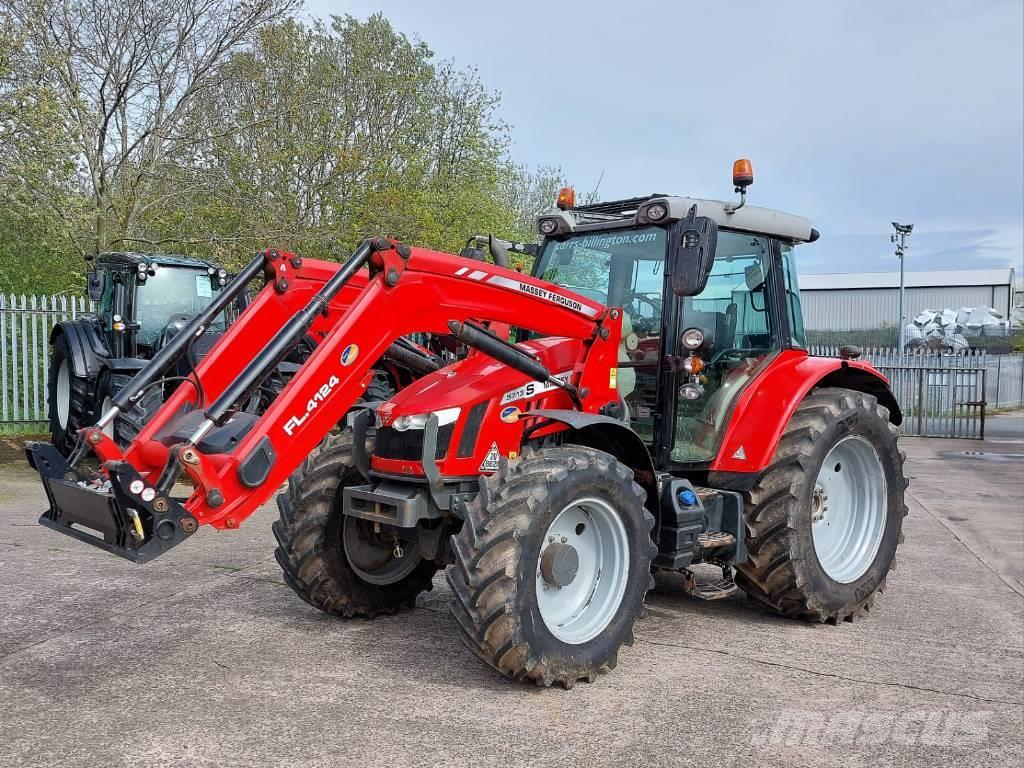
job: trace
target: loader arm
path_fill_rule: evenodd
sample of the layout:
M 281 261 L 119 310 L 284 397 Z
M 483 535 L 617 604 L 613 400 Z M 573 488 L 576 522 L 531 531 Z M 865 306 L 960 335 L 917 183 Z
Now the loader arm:
M 195 410 L 197 396 L 193 387 L 179 387 L 124 454 L 97 429 L 86 430 L 85 438 L 102 461 L 112 487 L 107 501 L 122 522 L 110 525 L 120 543 L 105 547 L 131 559 L 148 560 L 160 551 L 142 556 L 121 550 L 164 549 L 178 542 L 177 527 L 189 534 L 200 524 L 233 529 L 270 498 L 362 395 L 375 363 L 397 339 L 416 332 L 451 333 L 454 324 L 485 321 L 518 326 L 545 335 L 582 340 L 572 379 L 583 410 L 593 412 L 616 395 L 608 371 L 615 366 L 622 313 L 514 271 L 445 254 L 377 239 L 364 243 L 344 266 L 304 260 L 285 290 L 271 280 L 197 368 L 206 395 L 205 410 Z M 232 404 L 275 365 L 290 339 L 308 330 L 323 339 L 262 416 L 239 415 Z M 44 477 L 51 503 L 49 526 L 75 495 L 66 485 L 89 486 L 88 478 L 72 480 L 47 452 L 29 447 L 31 460 Z M 164 495 L 161 478 L 176 476 L 179 468 L 188 474 L 194 490 L 182 503 Z M 86 494 L 101 492 L 105 486 L 94 481 Z M 124 511 L 127 498 L 135 505 Z M 165 543 L 156 541 L 162 530 Z

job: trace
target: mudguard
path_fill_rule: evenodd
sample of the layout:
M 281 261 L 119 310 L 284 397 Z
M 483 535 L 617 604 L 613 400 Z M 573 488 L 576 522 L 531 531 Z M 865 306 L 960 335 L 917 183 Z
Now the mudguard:
M 48 341 L 53 344 L 59 334 L 64 333 L 69 344 L 74 375 L 87 379 L 92 379 L 98 376 L 108 353 L 96 326 L 94 318 L 85 317 L 77 319 L 59 322 L 52 329 Z
M 897 426 L 902 422 L 902 413 L 885 377 L 867 362 L 810 356 L 796 349 L 783 352 L 758 376 L 741 393 L 733 410 L 717 456 L 709 467 L 710 472 L 756 473 L 766 468 L 770 463 L 783 432 L 798 405 L 813 388 L 820 386 L 841 387 L 865 392 L 874 396 L 889 410 L 890 421 Z
M 640 436 L 621 421 L 612 417 L 565 409 L 537 409 L 526 412 L 523 417 L 539 416 L 564 424 L 574 431 L 572 443 L 589 446 L 613 455 L 621 462 L 633 470 L 634 478 L 647 494 L 646 505 L 655 517 L 657 531 L 660 524 L 660 506 L 653 460 L 646 444 Z

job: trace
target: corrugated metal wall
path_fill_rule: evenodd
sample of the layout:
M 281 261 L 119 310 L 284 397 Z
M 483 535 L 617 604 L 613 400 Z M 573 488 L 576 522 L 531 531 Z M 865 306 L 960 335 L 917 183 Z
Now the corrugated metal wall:
M 895 326 L 898 313 L 899 290 L 888 288 L 872 289 L 826 290 L 800 290 L 806 329 L 812 330 L 850 330 L 875 329 L 883 324 Z M 906 313 L 910 321 L 925 308 L 941 310 L 947 307 L 957 309 L 962 306 L 991 305 L 1006 317 L 1008 310 L 1009 287 L 962 286 L 954 287 L 906 288 Z

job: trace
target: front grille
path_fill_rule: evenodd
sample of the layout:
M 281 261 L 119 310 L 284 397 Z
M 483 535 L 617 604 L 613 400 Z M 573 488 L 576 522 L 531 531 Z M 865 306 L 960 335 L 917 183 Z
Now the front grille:
M 417 461 L 422 460 L 424 433 L 423 429 L 412 429 L 404 431 L 398 431 L 391 427 L 379 427 L 376 432 L 376 440 L 374 455 L 384 458 Z M 438 460 L 443 459 L 447 454 L 454 430 L 454 423 L 438 427 L 436 452 L 434 458 Z

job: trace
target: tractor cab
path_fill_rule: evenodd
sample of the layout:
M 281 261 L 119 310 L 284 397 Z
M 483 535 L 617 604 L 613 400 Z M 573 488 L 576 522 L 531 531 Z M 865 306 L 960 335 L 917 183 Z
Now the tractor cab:
M 89 297 L 98 304 L 97 313 L 113 357 L 150 357 L 193 316 L 205 309 L 228 280 L 227 271 L 207 262 L 180 256 L 148 254 L 129 252 L 100 253 L 88 275 Z M 215 330 L 224 331 L 226 319 L 222 314 L 212 323 Z
M 804 348 L 804 333 L 793 253 L 795 244 L 817 240 L 818 234 L 805 218 L 743 204 L 661 195 L 575 206 L 570 189 L 560 193 L 558 210 L 538 217 L 538 229 L 543 238 L 533 275 L 624 311 L 617 380 L 624 403 L 623 414 L 634 431 L 647 441 L 659 467 L 691 468 L 714 460 L 737 397 L 746 384 L 783 350 Z M 680 261 L 675 254 L 698 220 L 715 230 L 708 239 L 710 251 L 703 263 Z M 747 161 L 739 161 L 733 175 L 737 191 L 743 192 L 753 178 Z

